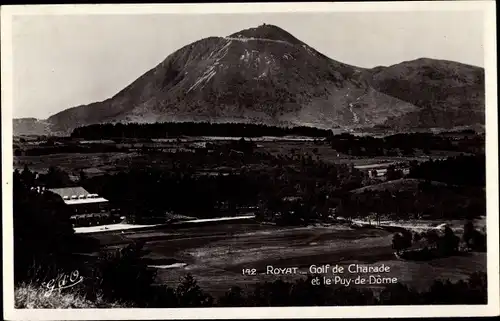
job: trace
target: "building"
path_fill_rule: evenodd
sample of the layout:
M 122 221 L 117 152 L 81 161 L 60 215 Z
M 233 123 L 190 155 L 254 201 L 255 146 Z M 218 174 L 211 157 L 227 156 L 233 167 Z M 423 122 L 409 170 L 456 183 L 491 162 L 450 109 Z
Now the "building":
M 95 194 L 90 193 L 81 187 L 68 187 L 66 188 L 59 188 L 47 189 L 50 191 L 58 195 L 63 199 L 64 203 L 70 207 L 75 215 L 82 214 L 89 214 L 106 212 L 108 209 L 108 200 Z
M 54 188 L 47 190 L 58 195 L 62 198 L 64 202 L 71 210 L 71 219 L 75 226 L 84 226 L 104 224 L 114 223 L 119 221 L 119 216 L 114 214 L 109 205 L 109 201 L 97 194 L 90 193 L 82 187 L 67 187 L 65 188 Z
M 394 166 L 396 170 L 401 171 L 403 175 L 408 175 L 410 171 L 409 167 L 405 165 L 394 163 L 387 163 L 375 164 L 363 165 L 353 166 L 357 169 L 368 174 L 368 177 L 372 179 L 383 178 L 387 177 L 387 171 L 390 166 Z

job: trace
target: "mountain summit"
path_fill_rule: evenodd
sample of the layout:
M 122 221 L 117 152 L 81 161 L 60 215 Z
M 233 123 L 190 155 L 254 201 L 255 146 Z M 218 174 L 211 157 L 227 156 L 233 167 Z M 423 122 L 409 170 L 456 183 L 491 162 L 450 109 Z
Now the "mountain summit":
M 231 38 L 235 38 L 258 39 L 264 39 L 287 42 L 292 45 L 302 44 L 302 42 L 286 31 L 276 26 L 267 24 L 264 24 L 258 27 L 246 29 L 239 32 L 233 34 L 228 37 Z
M 413 128 L 449 127 L 484 124 L 484 69 L 453 62 L 425 59 L 402 63 L 388 67 L 378 67 L 370 70 L 349 65 L 328 58 L 279 27 L 265 24 L 258 27 L 243 30 L 226 37 L 209 37 L 190 44 L 172 53 L 162 62 L 115 95 L 107 100 L 65 110 L 50 117 L 47 121 L 54 131 L 68 132 L 76 127 L 94 123 L 115 122 L 196 121 L 225 122 L 248 122 L 275 125 L 303 125 L 327 128 L 359 129 L 380 126 L 401 130 Z

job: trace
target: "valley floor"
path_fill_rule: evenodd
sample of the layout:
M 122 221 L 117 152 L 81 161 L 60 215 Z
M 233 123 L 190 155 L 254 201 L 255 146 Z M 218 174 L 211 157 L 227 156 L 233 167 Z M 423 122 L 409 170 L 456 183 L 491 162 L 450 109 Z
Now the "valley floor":
M 301 227 L 283 227 L 260 224 L 250 221 L 237 223 L 221 222 L 216 225 L 192 226 L 179 230 L 165 229 L 135 232 L 130 230 L 124 233 L 112 232 L 92 234 L 105 246 L 110 249 L 138 240 L 146 241 L 145 251 L 150 252 L 146 257 L 158 271 L 158 281 L 175 287 L 181 277 L 189 273 L 193 275 L 203 289 L 217 296 L 223 293 L 233 286 L 238 286 L 249 289 L 259 282 L 280 279 L 288 280 L 305 277 L 311 265 L 319 266 L 324 264 L 348 266 L 350 264 L 363 264 L 371 266 L 387 265 L 391 270 L 383 277 L 390 277 L 419 289 L 426 289 L 435 279 L 449 279 L 453 281 L 464 279 L 471 273 L 479 271 L 486 271 L 486 255 L 482 253 L 473 253 L 421 262 L 403 261 L 396 258 L 392 246 L 392 233 L 381 228 L 353 228 L 342 225 L 324 225 Z M 269 265 L 278 268 L 298 268 L 296 274 L 286 275 L 266 274 Z M 256 269 L 256 275 L 244 275 L 243 269 Z M 379 290 L 387 285 L 368 285 L 373 289 Z

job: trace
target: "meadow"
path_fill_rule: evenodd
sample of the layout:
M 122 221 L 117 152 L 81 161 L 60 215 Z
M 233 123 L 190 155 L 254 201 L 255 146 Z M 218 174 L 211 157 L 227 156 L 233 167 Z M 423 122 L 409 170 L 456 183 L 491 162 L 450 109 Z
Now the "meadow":
M 76 176 L 81 169 L 90 176 L 94 176 L 117 172 L 130 167 L 152 165 L 159 169 L 166 165 L 162 163 L 166 158 L 164 153 L 187 152 L 195 152 L 199 145 L 208 143 L 219 144 L 237 140 L 236 138 L 222 137 L 190 137 L 181 139 L 155 139 L 150 142 L 143 142 L 115 143 L 111 141 L 81 141 L 75 144 L 82 146 L 110 146 L 119 150 L 111 152 L 92 152 L 92 151 L 64 153 L 55 152 L 46 154 L 29 156 L 23 155 L 14 156 L 14 169 L 22 170 L 26 164 L 31 170 L 43 173 L 47 172 L 50 167 L 57 167 Z M 293 138 L 267 137 L 269 138 L 251 138 L 246 140 L 254 141 L 256 145 L 255 150 L 261 152 L 270 154 L 274 156 L 295 154 L 300 155 L 310 155 L 314 158 L 326 162 L 341 164 L 352 164 L 357 167 L 361 168 L 379 164 L 384 164 L 414 161 L 427 161 L 431 159 L 441 159 L 451 156 L 458 156 L 460 152 L 434 150 L 429 155 L 397 156 L 354 156 L 339 152 L 327 145 L 324 141 L 309 139 L 300 140 Z M 28 143 L 18 143 L 21 149 L 45 150 L 45 147 L 38 146 L 34 147 Z M 157 153 L 149 153 L 141 152 L 144 148 Z
M 311 265 L 336 264 L 346 266 L 355 263 L 365 264 L 373 266 L 383 264 L 389 266 L 391 271 L 386 275 L 395 278 L 402 283 L 420 290 L 425 290 L 437 279 L 456 281 L 467 278 L 473 272 L 486 271 L 486 253 L 472 253 L 422 262 L 403 261 L 396 258 L 392 246 L 392 232 L 379 228 L 353 228 L 348 225 L 333 224 L 302 227 L 282 227 L 249 222 L 234 224 L 221 223 L 209 226 L 134 232 L 106 232 L 92 234 L 102 245 L 111 249 L 142 240 L 146 242 L 144 249 L 148 253 L 145 257 L 150 265 L 158 268 L 157 283 L 173 286 L 187 273 L 192 274 L 204 290 L 216 297 L 223 294 L 233 286 L 249 289 L 261 281 L 292 280 L 305 277 Z M 300 274 L 291 275 L 274 275 L 266 274 L 266 267 L 270 265 L 281 268 L 299 267 Z M 369 287 L 374 290 L 382 290 L 386 285 L 358 285 Z M 243 275 L 243 269 L 256 269 L 256 275 Z

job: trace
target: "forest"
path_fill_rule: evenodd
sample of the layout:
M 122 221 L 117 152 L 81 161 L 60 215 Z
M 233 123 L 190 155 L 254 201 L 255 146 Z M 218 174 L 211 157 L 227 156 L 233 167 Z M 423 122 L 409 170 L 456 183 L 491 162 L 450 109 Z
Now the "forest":
M 82 171 L 77 182 L 71 181 L 68 174 L 53 166 L 47 173 L 38 175 L 37 181 L 32 183 L 52 187 L 79 185 L 106 198 L 124 215 L 137 221 L 164 217 L 167 212 L 202 218 L 238 215 L 243 208 L 256 207 L 258 218 L 287 225 L 304 224 L 332 219 L 332 209 L 336 216 L 349 217 L 384 216 L 396 219 L 421 218 L 470 218 L 484 215 L 486 211 L 485 180 L 485 160 L 484 155 L 450 157 L 445 160 L 409 163 L 409 174 L 404 175 L 396 166 L 390 166 L 386 176 L 387 182 L 383 184 L 351 165 L 326 162 L 304 154 L 288 155 L 274 155 L 254 150 L 251 142 L 240 140 L 221 145 L 211 154 L 206 151 L 165 154 L 160 167 L 137 164 L 117 173 L 89 177 Z M 25 168 L 19 175 L 29 175 L 29 168 Z M 220 165 L 227 168 L 225 172 L 219 170 Z
M 244 123 L 220 123 L 198 122 L 166 122 L 164 123 L 158 123 L 144 124 L 134 123 L 98 124 L 85 126 L 74 129 L 70 136 L 73 138 L 81 138 L 89 140 L 93 140 L 123 138 L 145 138 L 149 139 L 160 138 L 167 138 L 183 136 L 209 136 L 232 137 L 288 136 L 328 137 L 332 131 L 303 126 L 295 127 L 279 127 L 260 124 Z
M 404 133 L 385 136 L 380 138 L 369 136 L 357 136 L 350 134 L 344 134 L 328 136 L 326 140 L 331 147 L 339 152 L 355 156 L 414 156 L 419 152 L 425 155 L 430 155 L 432 150 L 446 151 L 475 154 L 476 153 L 484 153 L 484 135 L 476 134 L 475 132 L 465 131 L 464 132 L 435 134 L 431 133 Z

